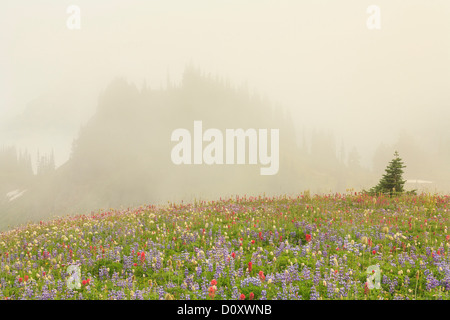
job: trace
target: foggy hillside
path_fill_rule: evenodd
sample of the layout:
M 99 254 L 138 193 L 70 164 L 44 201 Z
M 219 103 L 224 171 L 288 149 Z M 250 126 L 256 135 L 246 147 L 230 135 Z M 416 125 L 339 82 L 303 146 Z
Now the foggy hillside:
M 346 165 L 338 160 L 333 148 L 333 140 L 329 135 L 319 132 L 314 135 L 310 153 L 296 141 L 295 130 L 292 120 L 281 108 L 277 108 L 256 95 L 252 95 L 244 88 L 235 87 L 226 81 L 215 76 L 207 76 L 192 67 L 187 67 L 180 86 L 169 85 L 167 89 L 155 90 L 144 86 L 140 88 L 122 78 L 113 80 L 100 95 L 97 111 L 88 123 L 82 127 L 73 145 L 70 160 L 55 170 L 54 163 L 43 162 L 51 169 L 39 173 L 35 178 L 15 185 L 15 189 L 28 190 L 16 200 L 3 202 L 3 222 L 30 219 L 36 220 L 55 215 L 114 207 L 133 206 L 149 203 L 163 203 L 169 201 L 204 199 L 242 194 L 282 194 L 299 192 L 307 188 L 317 192 L 325 192 L 337 189 L 344 191 L 349 186 L 369 181 L 369 172 L 357 167 L 348 169 Z M 204 129 L 215 128 L 223 131 L 227 129 L 276 128 L 280 130 L 279 171 L 273 176 L 259 175 L 260 165 L 191 165 L 175 165 L 171 160 L 171 150 L 176 143 L 170 140 L 172 131 L 178 128 L 192 129 L 195 120 L 202 120 Z M 357 172 L 359 177 L 351 176 Z
M 448 141 L 442 141 L 434 152 L 441 156 L 435 158 L 431 152 L 425 152 L 412 137 L 404 133 L 393 146 L 381 144 L 375 152 L 373 170 L 365 168 L 360 164 L 360 156 L 357 149 L 346 150 L 344 144 L 339 147 L 333 133 L 314 130 L 309 140 L 305 135 L 298 139 L 292 117 L 280 106 L 275 106 L 256 94 L 250 94 L 245 87 L 237 87 L 216 75 L 207 75 L 191 66 L 186 68 L 180 85 L 168 84 L 165 89 L 153 89 L 145 85 L 139 87 L 123 78 L 114 79 L 99 96 L 96 113 L 80 130 L 73 143 L 70 159 L 60 167 L 55 167 L 53 155 L 42 155 L 37 167 L 38 172 L 35 176 L 31 169 L 31 159 L 28 153 L 18 154 L 14 148 L 4 149 L 0 161 L 0 172 L 3 172 L 1 188 L 2 193 L 7 195 L 0 204 L 2 211 L 0 224 L 3 228 L 13 222 L 37 221 L 51 216 L 83 212 L 105 208 L 135 206 L 147 203 L 164 203 L 168 201 L 192 201 L 196 199 L 209 199 L 240 194 L 255 195 L 265 193 L 269 195 L 294 194 L 307 189 L 317 193 L 367 189 L 373 185 L 382 174 L 394 151 L 399 150 L 407 163 L 406 178 L 433 181 L 431 187 L 447 188 L 450 177 L 444 168 L 448 167 Z M 279 171 L 273 176 L 259 175 L 260 165 L 181 165 L 175 165 L 171 159 L 171 151 L 176 143 L 170 140 L 171 134 L 176 128 L 185 128 L 193 133 L 193 124 L 197 119 L 203 122 L 203 131 L 213 127 L 224 132 L 228 129 L 276 128 L 280 130 Z M 412 183 L 406 187 L 423 189 L 422 184 Z M 11 171 L 12 166 L 18 167 L 17 171 Z

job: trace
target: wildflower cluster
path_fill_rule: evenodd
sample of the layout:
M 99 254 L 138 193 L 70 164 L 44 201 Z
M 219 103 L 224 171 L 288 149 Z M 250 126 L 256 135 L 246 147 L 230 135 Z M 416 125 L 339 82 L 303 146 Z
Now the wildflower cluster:
M 450 264 L 449 255 L 450 237 L 448 229 L 450 197 L 437 195 L 404 195 L 397 197 L 371 196 L 360 192 L 309 197 L 238 197 L 218 201 L 140 207 L 135 209 L 100 211 L 93 214 L 67 217 L 37 224 L 29 224 L 0 234 L 0 299 L 239 299 L 243 300 L 274 299 L 450 299 Z M 380 270 L 380 288 L 369 286 L 370 266 Z M 68 272 L 70 266 L 79 266 L 78 286 L 68 286 L 74 276 Z

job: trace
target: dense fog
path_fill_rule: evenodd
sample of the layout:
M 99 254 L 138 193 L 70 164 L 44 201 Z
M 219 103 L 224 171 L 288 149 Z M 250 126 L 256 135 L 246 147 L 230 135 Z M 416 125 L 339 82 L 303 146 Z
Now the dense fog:
M 0 3 L 0 68 L 0 227 L 72 213 L 82 213 L 103 208 L 137 206 L 143 204 L 218 198 L 237 195 L 284 194 L 293 195 L 308 190 L 315 193 L 362 191 L 377 183 L 397 149 L 405 165 L 406 189 L 444 193 L 450 190 L 450 2 L 417 0 L 405 1 L 376 0 L 371 2 L 351 0 L 333 1 L 199 1 L 86 1 L 17 1 Z M 238 138 L 234 147 L 227 148 L 227 131 L 239 129 L 248 134 L 240 150 Z M 180 156 L 174 162 L 174 149 L 182 138 L 173 132 L 184 128 Z M 374 4 L 379 14 L 367 9 Z

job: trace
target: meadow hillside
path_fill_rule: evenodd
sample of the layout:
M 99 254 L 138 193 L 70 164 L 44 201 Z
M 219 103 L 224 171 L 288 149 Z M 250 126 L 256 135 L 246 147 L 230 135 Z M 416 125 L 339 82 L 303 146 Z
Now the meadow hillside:
M 439 195 L 404 196 L 389 198 L 383 196 L 373 197 L 359 193 L 312 196 L 305 193 L 294 197 L 237 197 L 207 202 L 181 203 L 164 206 L 144 206 L 133 209 L 100 211 L 92 214 L 62 217 L 54 221 L 31 224 L 0 233 L 0 299 L 273 299 L 450 299 L 449 218 L 450 197 Z M 79 266 L 79 288 L 70 278 L 68 266 Z

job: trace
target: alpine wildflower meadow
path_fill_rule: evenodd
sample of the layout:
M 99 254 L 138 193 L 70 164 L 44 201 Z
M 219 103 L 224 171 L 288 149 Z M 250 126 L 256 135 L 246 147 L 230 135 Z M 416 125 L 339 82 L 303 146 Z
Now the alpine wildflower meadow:
M 429 300 L 450 298 L 449 219 L 450 196 L 426 194 L 391 197 L 349 192 L 344 194 L 284 196 L 274 197 L 235 197 L 213 201 L 198 201 L 188 204 L 152 205 L 123 210 L 104 210 L 89 214 L 61 217 L 54 220 L 28 224 L 0 233 L 0 299 L 11 300 L 29 299 L 84 300 L 148 300 L 336 300 Z M 69 285 L 73 279 L 69 266 L 78 268 L 77 285 Z M 375 272 L 379 279 L 379 286 L 373 286 Z

